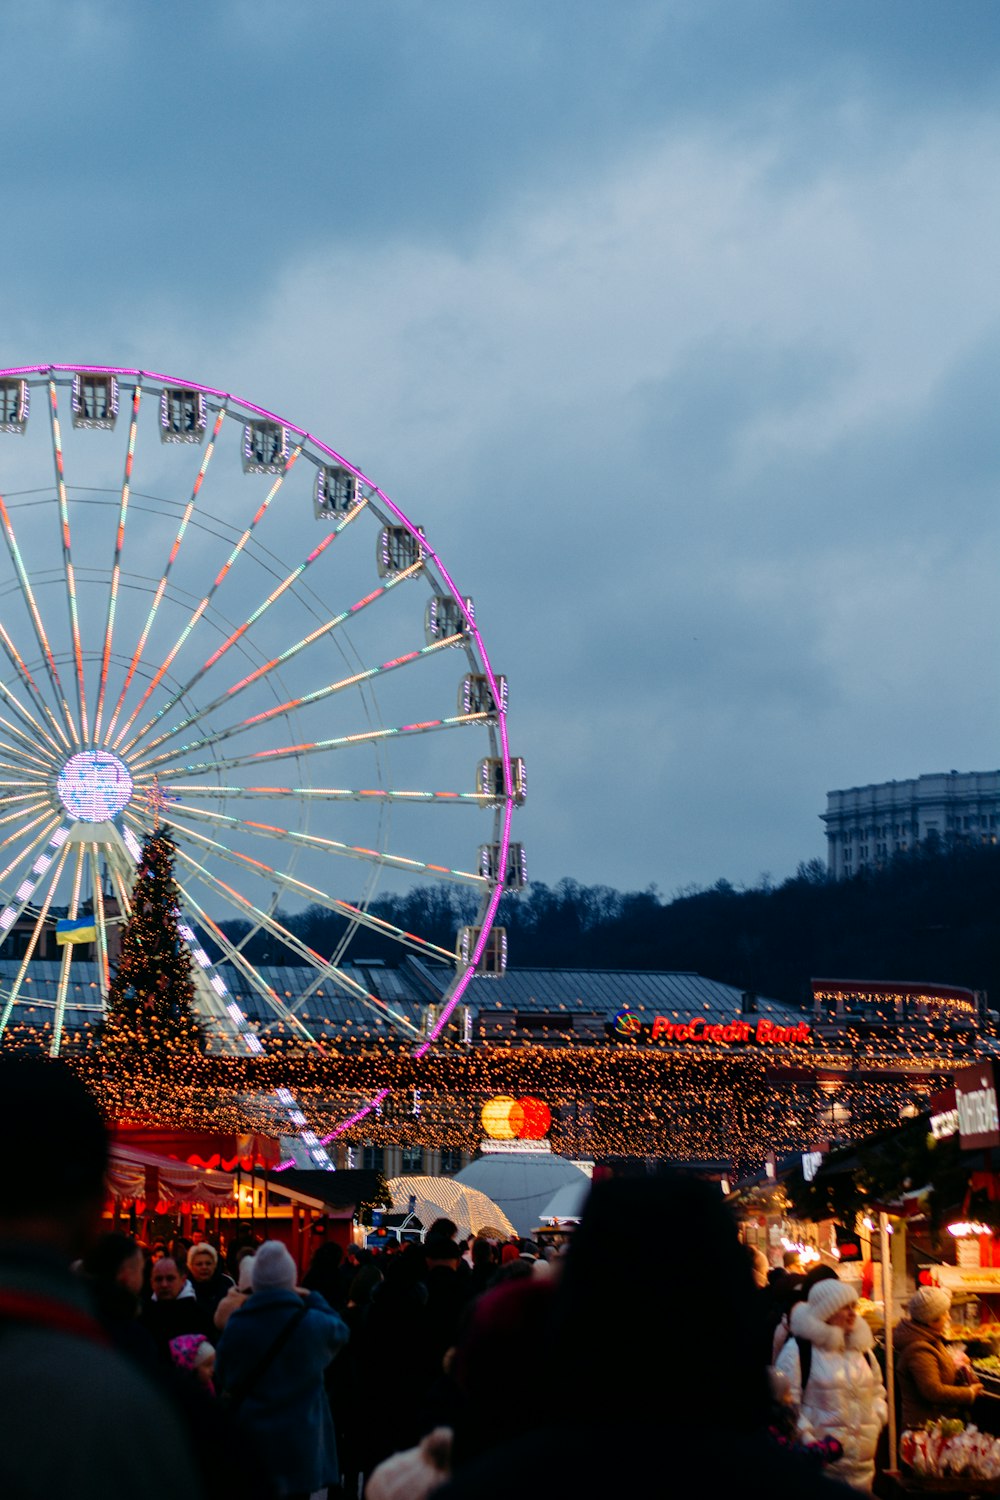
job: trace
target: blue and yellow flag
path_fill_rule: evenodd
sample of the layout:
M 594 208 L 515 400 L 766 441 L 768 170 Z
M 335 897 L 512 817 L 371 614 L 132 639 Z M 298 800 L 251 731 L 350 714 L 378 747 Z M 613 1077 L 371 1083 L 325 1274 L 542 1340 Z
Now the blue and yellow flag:
M 57 919 L 55 930 L 57 945 L 96 941 L 96 932 L 94 916 L 75 919 Z

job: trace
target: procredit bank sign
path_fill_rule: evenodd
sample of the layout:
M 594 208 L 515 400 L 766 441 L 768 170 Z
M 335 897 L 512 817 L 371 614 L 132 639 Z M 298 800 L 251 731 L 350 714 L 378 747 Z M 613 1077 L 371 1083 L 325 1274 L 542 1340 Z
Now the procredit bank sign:
M 648 1026 L 626 1007 L 614 1017 L 614 1029 L 619 1036 L 637 1038 L 645 1036 L 651 1041 L 658 1042 L 727 1045 L 753 1043 L 772 1046 L 802 1044 L 810 1041 L 811 1029 L 807 1023 L 779 1025 L 765 1018 L 758 1018 L 752 1022 L 739 1019 L 715 1024 L 703 1015 L 687 1021 L 671 1020 L 664 1015 L 656 1016 Z

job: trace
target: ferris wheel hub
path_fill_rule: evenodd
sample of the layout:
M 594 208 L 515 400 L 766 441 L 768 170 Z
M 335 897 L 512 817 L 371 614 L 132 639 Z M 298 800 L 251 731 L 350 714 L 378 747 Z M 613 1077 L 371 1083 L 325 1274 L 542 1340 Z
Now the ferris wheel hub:
M 118 757 L 107 751 L 91 749 L 76 753 L 65 762 L 57 778 L 57 794 L 65 809 L 77 820 L 89 823 L 103 823 L 114 817 L 124 809 L 132 796 L 133 780 L 124 762 Z

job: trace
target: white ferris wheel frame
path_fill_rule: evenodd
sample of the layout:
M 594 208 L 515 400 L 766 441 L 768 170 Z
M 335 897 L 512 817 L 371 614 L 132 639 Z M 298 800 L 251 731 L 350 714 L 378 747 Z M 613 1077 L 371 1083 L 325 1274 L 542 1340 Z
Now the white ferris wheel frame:
M 177 840 L 183 935 L 193 955 L 198 1007 L 228 1048 L 248 1055 L 264 1051 L 260 1038 L 197 937 L 196 926 L 210 934 L 224 956 L 290 1029 L 308 1044 L 315 1040 L 294 1006 L 286 1005 L 207 908 L 220 902 L 274 938 L 314 971 L 307 995 L 326 979 L 408 1035 L 413 1057 L 422 1058 L 442 1033 L 483 959 L 505 885 L 513 808 L 521 801 L 507 739 L 506 683 L 494 673 L 471 607 L 424 534 L 368 476 L 328 445 L 281 416 L 226 392 L 185 379 L 123 366 L 35 365 L 1 369 L 0 443 L 26 427 L 31 392 L 46 397 L 54 485 L 60 545 L 57 587 L 64 583 L 69 635 L 62 650 L 54 646 L 1 484 L 0 525 L 13 570 L 13 591 L 27 614 L 31 644 L 20 648 L 0 609 L 0 652 L 10 668 L 0 683 L 0 877 L 0 947 L 26 912 L 31 932 L 15 980 L 0 991 L 0 1046 L 22 994 L 29 964 L 48 925 L 57 890 L 69 884 L 68 918 L 77 919 L 89 875 L 102 1006 L 111 983 L 102 866 L 124 921 L 142 838 L 159 824 Z M 129 543 L 137 433 L 142 402 L 186 393 L 204 404 L 200 456 L 171 550 L 159 569 L 144 628 L 123 658 L 116 649 L 116 616 Z M 407 579 L 419 575 L 460 613 L 455 635 L 433 641 L 208 734 L 198 726 L 250 685 L 330 635 Z M 234 569 L 294 466 L 303 458 L 320 472 L 353 475 L 358 504 L 336 517 L 322 540 L 183 682 L 170 669 Z M 273 799 L 281 794 L 310 809 L 345 800 L 475 806 L 492 811 L 492 869 L 464 871 L 275 824 L 253 823 L 211 805 L 229 797 Z M 145 653 L 227 420 L 251 431 L 281 432 L 282 450 L 268 472 L 274 481 L 174 644 L 154 668 Z M 279 601 L 364 511 L 412 539 L 413 563 L 385 575 L 379 587 L 328 618 L 277 656 L 190 709 L 191 694 Z M 458 645 L 488 686 L 492 710 L 374 728 L 241 756 L 232 741 L 249 727 L 288 722 L 305 702 L 315 703 Z M 225 844 L 226 826 L 253 827 L 262 845 L 319 851 L 381 868 L 453 881 L 479 891 L 479 909 L 467 952 L 457 957 L 294 875 Z M 468 724 L 484 726 L 500 785 L 470 792 L 301 785 L 287 788 L 247 783 L 247 768 L 325 756 L 344 745 L 439 733 Z M 68 392 L 75 426 L 114 427 L 118 411 L 76 421 L 83 381 L 118 394 L 131 384 L 131 406 L 121 403 L 128 437 L 121 463 L 117 525 L 105 575 L 106 607 L 96 651 L 81 619 L 72 527 L 75 498 L 67 477 L 61 424 Z M 456 963 L 433 1026 L 426 1034 L 341 967 L 352 934 L 366 926 L 406 948 Z M 312 949 L 281 923 L 276 904 L 281 891 L 345 917 L 346 934 L 329 958 Z M 382 1105 L 390 1090 L 382 1089 L 319 1140 L 290 1091 L 276 1092 L 279 1108 L 317 1166 L 333 1168 L 326 1146 Z M 208 858 L 272 882 L 272 900 L 258 904 L 205 867 Z M 61 1050 L 70 976 L 71 948 L 64 948 L 48 1050 Z M 73 776 L 78 774 L 89 817 L 74 816 Z M 205 756 L 179 770 L 176 762 L 190 754 Z M 109 786 L 113 793 L 106 818 L 100 800 Z M 15 386 L 24 411 L 8 398 Z

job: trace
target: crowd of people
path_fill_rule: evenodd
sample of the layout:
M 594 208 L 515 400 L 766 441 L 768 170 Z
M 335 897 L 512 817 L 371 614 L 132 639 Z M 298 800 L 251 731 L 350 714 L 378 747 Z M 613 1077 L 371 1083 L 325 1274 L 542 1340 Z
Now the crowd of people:
M 823 1500 L 876 1490 L 887 1410 L 883 1369 L 854 1289 L 832 1269 L 769 1268 L 747 1252 L 716 1189 L 686 1173 L 611 1178 L 595 1184 L 566 1250 L 550 1259 L 531 1241 L 464 1240 L 446 1218 L 430 1227 L 423 1242 L 376 1253 L 322 1242 L 301 1278 L 288 1248 L 275 1238 L 220 1246 L 179 1241 L 148 1247 L 101 1224 L 107 1141 L 99 1113 L 70 1071 L 46 1061 L 0 1058 L 0 1121 L 40 1118 L 39 1162 L 14 1164 L 0 1206 L 0 1391 L 7 1421 L 0 1451 L 0 1493 L 30 1500 L 67 1492 L 77 1500 L 185 1496 L 185 1500 L 427 1500 L 492 1500 L 524 1488 L 604 1497 L 621 1489 Z M 903 1424 L 970 1409 L 981 1391 L 945 1340 L 948 1294 L 921 1287 L 894 1333 Z

